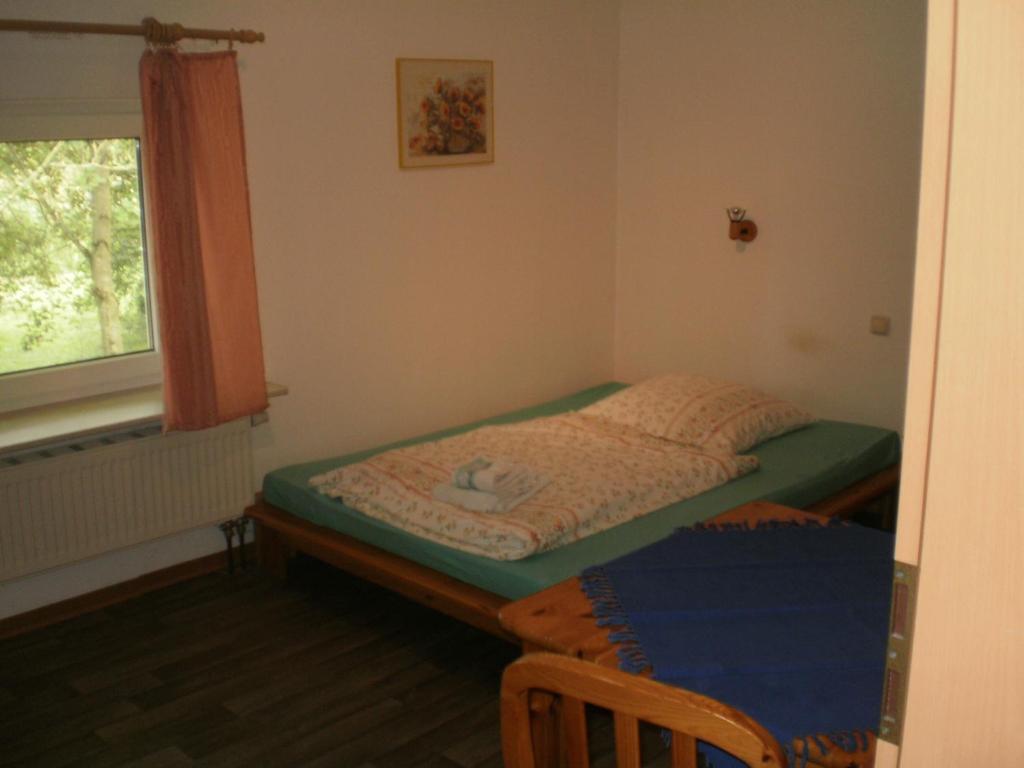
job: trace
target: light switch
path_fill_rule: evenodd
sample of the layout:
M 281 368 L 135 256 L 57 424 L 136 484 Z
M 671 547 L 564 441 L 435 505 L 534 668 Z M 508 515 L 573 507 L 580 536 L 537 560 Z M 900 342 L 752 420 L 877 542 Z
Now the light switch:
M 891 322 L 889 316 L 879 315 L 873 315 L 870 320 L 870 331 L 872 334 L 885 336 L 889 335 Z

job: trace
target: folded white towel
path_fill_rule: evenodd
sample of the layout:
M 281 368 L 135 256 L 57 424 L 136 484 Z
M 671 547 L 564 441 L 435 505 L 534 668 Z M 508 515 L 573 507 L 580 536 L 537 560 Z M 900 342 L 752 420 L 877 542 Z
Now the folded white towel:
M 513 485 L 497 493 L 456 487 L 453 483 L 440 484 L 433 489 L 433 496 L 436 500 L 462 507 L 473 511 L 493 513 L 506 513 L 527 500 L 547 485 L 550 481 L 544 476 L 529 474 Z
M 500 500 L 495 494 L 479 491 L 469 490 L 456 487 L 452 484 L 446 483 L 436 486 L 433 490 L 433 498 L 439 501 L 479 512 L 496 512 Z
M 506 460 L 494 460 L 482 457 L 478 457 L 459 467 L 453 472 L 452 485 L 458 488 L 496 493 L 515 487 L 530 474 L 529 469 Z

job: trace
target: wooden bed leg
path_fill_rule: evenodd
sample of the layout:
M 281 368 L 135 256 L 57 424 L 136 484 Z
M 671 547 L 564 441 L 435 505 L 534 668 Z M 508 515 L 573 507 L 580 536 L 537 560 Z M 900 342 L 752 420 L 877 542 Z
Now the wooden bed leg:
M 273 529 L 261 523 L 257 523 L 256 530 L 256 540 L 260 565 L 281 580 L 287 580 L 288 562 L 293 552 L 286 539 Z
M 898 486 L 885 495 L 880 503 L 882 504 L 881 530 L 895 533 L 898 507 Z

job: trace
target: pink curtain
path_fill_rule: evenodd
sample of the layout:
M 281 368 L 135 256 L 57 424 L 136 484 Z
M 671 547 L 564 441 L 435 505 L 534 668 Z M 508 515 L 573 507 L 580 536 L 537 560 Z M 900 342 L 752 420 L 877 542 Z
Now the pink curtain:
M 267 402 L 253 254 L 240 90 L 234 51 L 190 55 L 163 49 L 146 51 L 141 60 L 140 73 L 145 136 L 144 151 L 144 183 L 154 255 L 164 374 L 164 430 L 202 429 L 267 409 Z

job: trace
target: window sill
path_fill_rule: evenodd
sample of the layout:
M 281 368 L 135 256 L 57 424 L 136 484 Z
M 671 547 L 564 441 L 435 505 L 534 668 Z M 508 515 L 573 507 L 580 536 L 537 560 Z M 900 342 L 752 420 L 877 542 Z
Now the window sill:
M 3 414 L 0 429 L 0 455 L 21 452 L 109 433 L 160 425 L 162 413 L 161 386 L 152 386 L 143 388 Z M 285 395 L 289 392 L 286 386 L 267 381 L 268 398 Z

